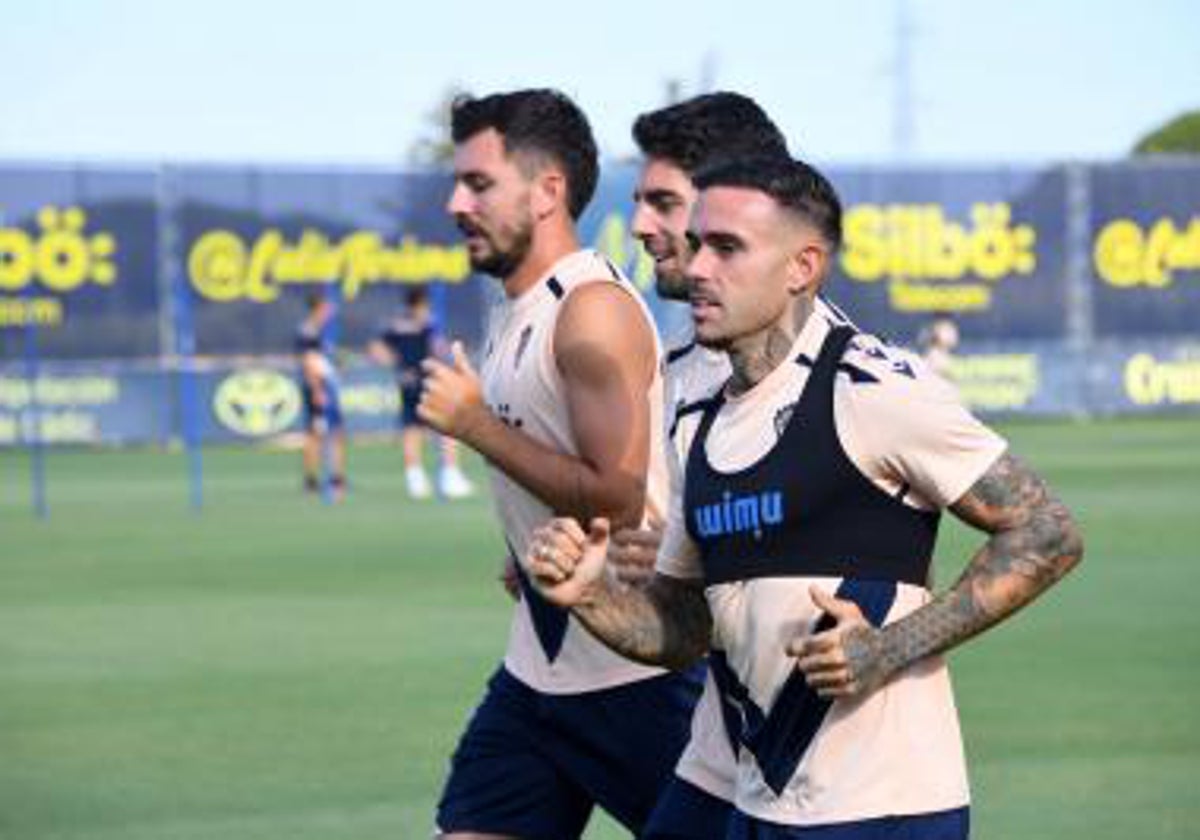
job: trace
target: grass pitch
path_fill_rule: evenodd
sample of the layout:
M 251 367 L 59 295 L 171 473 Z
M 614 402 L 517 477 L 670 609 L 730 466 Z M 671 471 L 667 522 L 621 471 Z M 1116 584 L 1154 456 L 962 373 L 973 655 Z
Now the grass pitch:
M 399 453 L 372 445 L 351 452 L 352 495 L 346 504 L 329 508 L 300 493 L 296 453 L 226 449 L 205 452 L 205 507 L 200 516 L 189 512 L 183 456 L 156 452 L 76 451 L 48 453 L 50 520 L 31 517 L 24 454 L 0 453 L 0 838 L 7 840 L 277 840 L 427 837 L 448 754 L 504 647 L 510 605 L 495 580 L 503 545 L 485 500 L 420 504 L 404 499 Z M 1195 777 L 1200 770 L 1200 613 L 1195 606 L 1200 536 L 1200 419 L 1178 419 L 1013 425 L 1003 430 L 1079 514 L 1089 546 L 1083 567 L 1029 611 L 954 654 L 952 662 L 974 787 L 974 835 L 983 840 L 1192 838 L 1200 823 Z M 978 537 L 946 521 L 938 551 L 940 578 L 952 580 Z M 624 837 L 608 819 L 595 819 L 588 840 Z

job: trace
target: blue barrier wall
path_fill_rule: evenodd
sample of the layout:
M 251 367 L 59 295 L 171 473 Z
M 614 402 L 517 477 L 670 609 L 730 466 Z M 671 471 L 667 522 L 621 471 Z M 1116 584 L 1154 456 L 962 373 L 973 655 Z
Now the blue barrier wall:
M 0 167 L 0 445 L 19 440 L 30 409 L 21 402 L 36 394 L 47 442 L 162 441 L 179 429 L 173 379 L 179 351 L 198 354 L 204 440 L 254 439 L 257 428 L 294 429 L 295 418 L 279 428 L 264 407 L 212 408 L 269 392 L 270 378 L 249 376 L 255 369 L 291 377 L 287 355 L 306 291 L 334 287 L 340 300 L 337 334 L 346 357 L 352 431 L 381 431 L 392 422 L 388 374 L 355 361 L 410 284 L 435 283 L 440 328 L 472 345 L 479 341 L 496 282 L 472 275 L 456 231 L 443 208 L 450 182 L 446 175 L 374 171 L 215 167 Z M 826 292 L 864 328 L 907 344 L 936 312 L 953 314 L 964 338 L 954 374 L 967 400 L 983 411 L 1070 414 L 1195 410 L 1200 346 L 1200 162 L 1178 162 L 1011 168 L 829 169 L 844 199 L 846 242 Z M 644 291 L 667 332 L 686 321 L 686 308 L 660 304 L 650 292 L 653 267 L 629 234 L 630 200 L 638 169 L 628 165 L 607 168 L 580 227 L 584 242 L 604 250 Z M 26 358 L 35 360 L 39 385 L 31 391 Z

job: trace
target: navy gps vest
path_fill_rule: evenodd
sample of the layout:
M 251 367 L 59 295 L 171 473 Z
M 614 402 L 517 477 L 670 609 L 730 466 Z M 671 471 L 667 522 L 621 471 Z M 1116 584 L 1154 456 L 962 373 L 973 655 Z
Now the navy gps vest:
M 856 331 L 840 325 L 829 332 L 791 416 L 777 419 L 783 426 L 776 445 L 753 465 L 730 473 L 717 472 L 708 461 L 705 443 L 724 398 L 719 393 L 703 413 L 688 455 L 684 501 L 687 531 L 698 547 L 707 585 L 765 577 L 827 576 L 900 582 L 926 587 L 940 514 L 917 510 L 879 489 L 851 463 L 838 438 L 834 415 L 834 383 L 841 357 Z

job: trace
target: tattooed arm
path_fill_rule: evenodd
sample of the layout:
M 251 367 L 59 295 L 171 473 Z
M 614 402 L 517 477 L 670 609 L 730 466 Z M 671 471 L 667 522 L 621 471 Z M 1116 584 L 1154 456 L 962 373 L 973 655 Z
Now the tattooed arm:
M 813 602 L 838 620 L 837 626 L 828 632 L 795 641 L 788 646 L 811 685 L 824 696 L 833 697 L 867 693 L 910 664 L 951 649 L 1001 621 L 1029 603 L 1079 563 L 1083 550 L 1081 535 L 1068 509 L 1050 493 L 1043 481 L 1016 457 L 1005 453 L 951 509 L 959 519 L 991 535 L 953 586 L 928 604 L 900 620 L 881 629 L 870 627 L 855 605 L 814 589 Z
M 708 651 L 711 634 L 711 616 L 700 582 L 681 579 L 658 573 L 644 586 L 628 587 L 608 574 L 606 556 L 609 551 L 609 527 L 607 519 L 594 519 L 586 535 L 573 518 L 557 518 L 536 531 L 524 564 L 534 586 L 549 602 L 572 610 L 594 636 L 615 651 L 635 661 L 679 670 L 688 667 Z
M 711 618 L 703 592 L 698 584 L 657 573 L 645 587 L 631 588 L 616 584 L 606 577 L 603 585 L 596 588 L 588 598 L 572 610 L 593 635 L 613 650 L 634 661 L 680 670 L 687 668 L 708 652 L 711 635 Z

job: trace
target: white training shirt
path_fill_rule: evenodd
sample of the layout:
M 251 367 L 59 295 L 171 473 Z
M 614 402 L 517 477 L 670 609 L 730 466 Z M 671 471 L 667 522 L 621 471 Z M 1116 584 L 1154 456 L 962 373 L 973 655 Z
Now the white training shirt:
M 703 404 L 715 396 L 729 379 L 732 368 L 727 354 L 698 345 L 690 328 L 666 351 L 664 379 L 668 402 L 668 461 L 673 488 L 682 488 L 682 472 Z M 677 765 L 676 775 L 721 800 L 732 802 L 735 796 L 737 761 L 727 734 L 717 687 L 711 672 L 706 672 L 705 686 L 692 718 L 690 739 Z M 815 303 L 814 316 L 838 323 L 846 323 L 843 315 L 818 298 Z M 685 433 L 679 433 L 679 426 L 689 427 Z
M 667 398 L 667 455 L 672 484 L 678 484 L 687 453 L 675 432 L 681 410 L 690 413 L 719 391 L 731 374 L 732 369 L 727 354 L 698 345 L 690 328 L 673 342 L 664 357 L 664 381 Z M 706 669 L 705 684 L 692 716 L 689 740 L 676 766 L 676 775 L 713 796 L 728 802 L 733 802 L 738 762 L 726 734 L 719 695 L 712 673 Z
M 637 303 L 648 330 L 657 337 L 651 315 L 634 287 L 598 252 L 586 248 L 562 258 L 547 272 L 544 278 L 518 297 L 499 304 L 490 328 L 481 370 L 485 400 L 496 415 L 545 446 L 577 456 L 563 385 L 554 356 L 553 339 L 556 321 L 564 301 L 580 286 L 594 282 L 609 283 L 629 294 Z M 662 674 L 662 669 L 647 667 L 620 656 L 595 639 L 576 618 L 541 601 L 542 609 L 552 611 L 553 621 L 567 623 L 559 651 L 551 658 L 536 630 L 529 589 L 515 607 L 504 664 L 514 676 L 537 691 L 553 694 L 574 694 L 620 685 Z M 495 504 L 509 548 L 519 561 L 526 556 L 533 531 L 553 517 L 553 509 L 494 467 L 490 471 Z M 661 517 L 665 510 L 668 481 L 663 435 L 663 381 L 656 365 L 654 379 L 646 396 L 651 406 L 649 464 L 646 486 L 647 509 Z
M 785 825 L 817 825 L 954 809 L 968 804 L 969 793 L 958 721 L 947 670 L 941 657 L 932 657 L 910 668 L 865 698 L 835 701 L 791 778 L 778 794 L 766 783 L 752 753 L 739 749 L 734 801 L 740 812 Z M 930 372 L 916 356 L 861 333 L 848 347 L 834 385 L 834 420 L 840 441 L 851 463 L 880 489 L 919 509 L 941 509 L 959 499 L 1005 450 L 1005 442 L 967 413 L 948 384 Z M 814 582 L 833 594 L 841 578 L 767 577 L 709 586 L 706 593 L 714 621 L 713 648 L 723 651 L 733 672 L 759 708 L 770 711 L 778 691 L 796 668 L 783 646 L 797 634 L 809 633 L 820 616 L 807 590 Z M 788 360 L 747 393 L 726 400 L 714 422 L 704 450 L 712 467 L 726 473 L 749 467 L 769 452 L 777 441 L 776 417 L 799 399 L 811 369 Z M 687 579 L 704 578 L 698 551 L 683 523 L 683 482 L 674 475 L 669 518 L 657 567 L 661 573 Z M 802 354 L 815 361 L 835 317 L 818 307 L 791 349 L 791 360 Z M 897 597 L 883 623 L 888 624 L 926 604 L 931 596 L 925 588 L 899 582 Z M 678 451 L 688 452 L 702 414 L 698 412 L 680 420 L 676 430 Z

